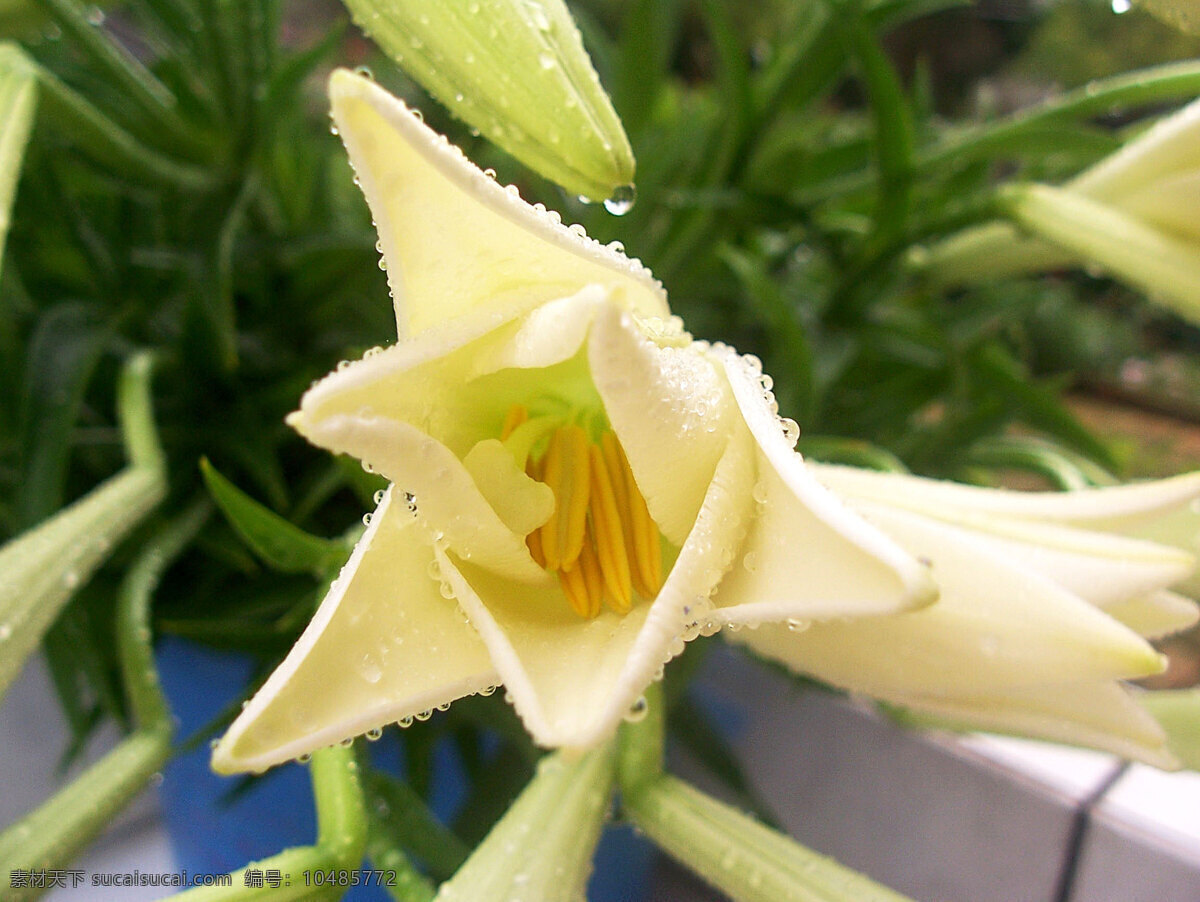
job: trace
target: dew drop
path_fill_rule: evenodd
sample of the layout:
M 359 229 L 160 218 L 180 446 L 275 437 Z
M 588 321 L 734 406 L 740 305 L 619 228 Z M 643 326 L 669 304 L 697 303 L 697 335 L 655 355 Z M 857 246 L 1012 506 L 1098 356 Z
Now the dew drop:
M 373 72 L 368 66 L 358 66 L 352 71 L 357 75 L 368 80 L 374 81 L 375 77 Z
M 296 761 L 301 764 L 308 764 L 311 759 L 311 753 L 304 753 L 297 756 Z
M 412 726 L 414 719 L 412 716 L 405 716 L 400 718 L 397 722 L 400 727 L 405 729 Z
M 362 522 L 364 526 L 370 526 L 372 519 L 372 514 L 369 512 L 363 514 L 362 518 Z
M 496 170 L 492 168 L 488 168 L 483 171 L 484 175 L 491 179 L 496 179 L 497 175 Z
M 374 502 L 377 506 L 382 503 L 386 494 L 386 489 L 378 489 L 373 496 Z
M 365 738 L 369 741 L 373 742 L 381 739 L 383 732 L 382 728 L 377 727 L 369 730 L 365 733 Z
M 645 696 L 641 696 L 634 702 L 625 714 L 625 720 L 629 722 L 638 722 L 645 719 L 648 713 L 649 707 L 647 700 Z
M 612 216 L 623 216 L 631 210 L 636 200 L 636 189 L 633 183 L 616 187 L 609 198 L 604 201 L 604 207 Z
M 372 654 L 365 654 L 360 661 L 359 672 L 362 677 L 368 682 L 373 684 L 379 682 L 382 676 L 382 669 L 379 663 Z
M 811 625 L 811 621 L 804 620 L 793 618 L 789 618 L 786 622 L 787 629 L 791 632 L 798 633 L 807 630 Z
M 338 742 L 338 746 L 343 748 L 347 748 L 352 745 L 354 740 L 353 737 L 346 737 Z
M 789 443 L 790 446 L 794 447 L 799 439 L 801 431 L 799 425 L 793 420 L 789 418 L 782 418 L 780 422 L 785 440 Z

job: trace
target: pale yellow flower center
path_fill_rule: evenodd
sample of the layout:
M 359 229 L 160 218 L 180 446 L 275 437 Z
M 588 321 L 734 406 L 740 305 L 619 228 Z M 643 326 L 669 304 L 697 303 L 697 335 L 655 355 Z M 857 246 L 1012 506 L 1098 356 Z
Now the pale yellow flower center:
M 554 493 L 555 509 L 548 522 L 526 535 L 526 543 L 535 561 L 549 572 L 556 573 L 569 604 L 581 618 L 597 617 L 604 603 L 621 615 L 631 610 L 636 597 L 652 599 L 662 586 L 660 533 L 635 482 L 629 463 L 614 433 L 606 428 L 594 442 L 582 426 L 568 422 L 553 428 L 539 457 L 530 452 L 525 467 L 528 476 L 546 484 Z M 529 419 L 525 407 L 515 404 L 508 412 L 500 439 L 506 442 Z

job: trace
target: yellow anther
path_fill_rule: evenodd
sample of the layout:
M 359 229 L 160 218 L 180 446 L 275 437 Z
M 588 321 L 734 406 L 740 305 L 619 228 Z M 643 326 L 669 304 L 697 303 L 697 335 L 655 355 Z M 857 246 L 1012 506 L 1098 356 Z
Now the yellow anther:
M 564 594 L 573 611 L 582 618 L 590 618 L 590 601 L 588 595 L 585 578 L 580 568 L 558 571 L 559 581 Z
M 583 543 L 589 497 L 589 464 L 587 435 L 581 427 L 573 425 L 558 428 L 553 435 L 543 463 L 543 480 L 554 492 L 556 503 L 554 516 L 542 527 L 542 544 L 547 569 L 554 570 L 570 567 L 578 557 Z
M 595 618 L 605 603 L 617 614 L 629 613 L 636 597 L 655 598 L 662 584 L 660 536 L 616 436 L 610 430 L 603 433 L 598 444 L 591 444 L 587 432 L 577 424 L 556 425 L 550 417 L 529 418 L 524 408 L 514 404 L 504 421 L 506 448 L 518 445 L 525 449 L 524 468 L 526 474 L 550 487 L 555 497 L 555 511 L 547 522 L 526 536 L 526 544 L 534 561 L 549 573 L 556 573 L 569 606 L 582 618 Z M 530 452 L 548 437 L 547 449 L 536 458 Z
M 528 420 L 528 411 L 523 405 L 517 404 L 513 404 L 508 411 L 501 431 L 500 440 L 505 441 L 509 438 L 514 430 L 519 426 Z
M 591 532 L 595 540 L 597 557 L 604 584 L 610 593 L 610 605 L 617 613 L 627 613 L 632 607 L 632 588 L 628 558 L 621 522 L 620 510 L 601 450 L 593 444 L 589 449 L 591 486 L 590 490 Z
M 650 598 L 656 596 L 662 584 L 660 538 L 658 529 L 650 515 L 644 498 L 636 483 L 633 473 L 623 449 L 616 444 L 628 498 L 629 519 L 633 538 L 634 554 L 634 582 L 640 595 Z
M 601 566 L 596 554 L 590 530 L 586 534 L 579 554 L 572 566 L 559 571 L 560 583 L 569 602 L 576 614 L 586 619 L 594 618 L 599 614 L 604 597 L 604 583 Z
M 623 449 L 613 433 L 606 433 L 601 440 L 604 461 L 618 504 L 632 584 L 637 593 L 645 598 L 654 598 L 661 587 L 661 556 L 659 531 L 649 514 L 645 501 L 637 485 Z

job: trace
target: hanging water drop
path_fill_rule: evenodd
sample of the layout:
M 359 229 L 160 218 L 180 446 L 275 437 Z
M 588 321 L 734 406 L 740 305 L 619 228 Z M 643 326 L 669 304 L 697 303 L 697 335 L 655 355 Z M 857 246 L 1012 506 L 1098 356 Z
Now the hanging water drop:
M 609 198 L 604 201 L 604 207 L 611 215 L 622 216 L 628 213 L 632 208 L 636 200 L 636 189 L 633 183 L 616 187 Z

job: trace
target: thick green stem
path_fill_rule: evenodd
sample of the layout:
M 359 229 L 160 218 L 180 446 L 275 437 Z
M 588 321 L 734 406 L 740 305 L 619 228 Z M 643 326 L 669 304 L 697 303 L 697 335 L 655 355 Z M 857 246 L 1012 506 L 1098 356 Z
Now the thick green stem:
M 653 781 L 662 775 L 666 725 L 663 688 L 661 683 L 651 683 L 644 696 L 647 704 L 646 715 L 641 721 L 622 724 L 620 729 L 618 751 L 618 775 L 619 785 L 623 794 L 634 792 L 642 784 Z
M 150 366 L 146 357 L 132 357 L 121 377 L 119 411 L 131 459 L 131 465 L 49 519 L 0 548 L 0 571 L 5 577 L 0 589 L 0 695 L 6 689 L 74 592 L 106 560 L 114 547 L 157 505 L 166 492 L 166 480 L 151 411 Z
M 624 810 L 635 826 L 665 851 L 704 879 L 707 883 L 740 902 L 904 902 L 902 896 L 768 828 L 747 815 L 704 794 L 679 779 L 664 774 L 622 797 Z
M 437 897 L 438 902 L 506 902 L 515 898 L 552 902 L 573 902 L 583 896 L 592 858 L 612 796 L 615 773 L 615 756 L 612 743 L 571 761 L 563 751 L 543 758 L 533 779 L 454 877 L 442 886 Z
M 192 506 L 147 546 L 126 575 L 119 592 L 117 622 L 119 657 L 137 730 L 60 792 L 0 834 L 0 884 L 8 888 L 14 871 L 65 867 L 147 783 L 171 755 L 172 726 L 168 707 L 160 689 L 154 663 L 149 623 L 151 599 L 162 573 L 195 536 L 211 510 L 204 501 Z M 37 897 L 40 888 L 16 889 L 4 898 L 25 899 Z
M 331 747 L 314 753 L 310 766 L 317 817 L 317 837 L 315 845 L 286 849 L 269 858 L 251 863 L 232 873 L 231 886 L 195 888 L 170 897 L 178 902 L 211 902 L 267 898 L 273 902 L 336 898 L 347 888 L 335 881 L 341 872 L 356 872 L 361 864 L 367 839 L 367 820 L 354 749 L 346 747 Z M 279 871 L 281 886 L 262 885 L 264 873 Z M 331 885 L 329 876 L 336 878 Z

